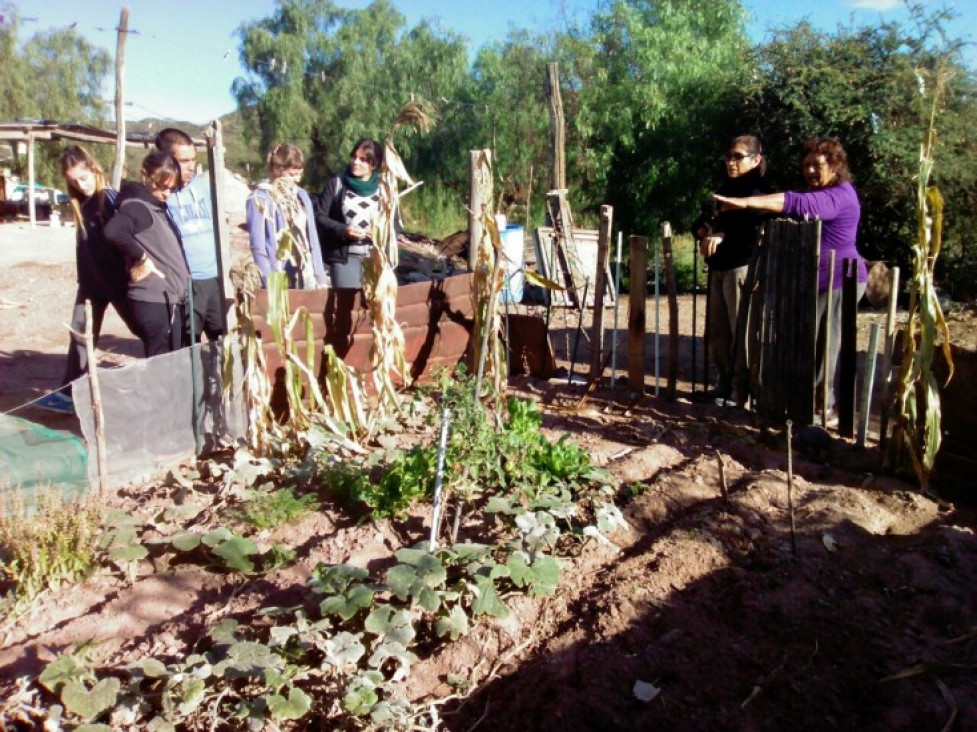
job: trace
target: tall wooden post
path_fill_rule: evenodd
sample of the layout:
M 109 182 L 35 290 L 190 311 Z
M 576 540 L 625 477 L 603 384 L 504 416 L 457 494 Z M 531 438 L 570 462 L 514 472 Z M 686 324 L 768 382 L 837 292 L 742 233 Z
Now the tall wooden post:
M 29 224 L 30 229 L 36 228 L 36 216 L 35 187 L 36 182 L 35 173 L 34 136 L 33 132 L 28 131 L 27 136 L 28 174 L 28 187 L 25 195 L 28 204 Z
M 115 72 L 116 89 L 115 95 L 116 135 L 117 141 L 115 158 L 112 177 L 112 185 L 117 191 L 121 186 L 125 160 L 125 126 L 124 103 L 124 52 L 126 37 L 128 33 L 129 7 L 123 6 L 121 10 L 119 24 L 117 31 L 117 42 Z
M 226 332 L 234 323 L 230 322 L 235 316 L 236 312 L 228 295 L 232 290 L 229 275 L 230 252 L 229 247 L 229 235 L 225 213 L 224 162 L 224 153 L 220 120 L 214 119 L 204 132 L 207 143 L 207 155 L 210 183 L 215 252 L 218 269 L 218 280 L 223 308 L 222 313 Z
M 547 66 L 546 83 L 545 88 L 549 103 L 550 121 L 550 147 L 552 167 L 552 179 L 550 188 L 555 190 L 566 189 L 565 154 L 565 125 L 559 81 L 558 64 L 550 62 Z
M 613 207 L 602 204 L 600 212 L 600 222 L 598 236 L 598 244 L 594 291 L 594 306 L 592 328 L 590 343 L 591 347 L 590 380 L 600 379 L 603 369 L 603 352 L 604 336 L 603 317 L 605 292 L 607 288 L 607 278 L 606 274 L 609 262 L 609 254 L 612 232 Z
M 890 271 L 889 294 L 888 307 L 886 316 L 883 346 L 881 406 L 880 415 L 879 445 L 881 453 L 885 454 L 887 438 L 892 384 L 891 371 L 893 355 L 896 325 L 896 315 L 899 286 L 900 267 L 893 267 Z
M 629 256 L 630 270 L 628 326 L 628 381 L 631 389 L 640 394 L 644 394 L 645 364 L 645 341 L 647 257 L 648 238 L 631 235 L 629 239 Z
M 474 270 L 482 237 L 482 229 L 481 218 L 485 208 L 491 209 L 493 194 L 492 151 L 488 149 L 470 151 L 470 202 L 469 225 L 469 269 Z
M 672 243 L 672 233 L 669 221 L 662 224 L 662 233 L 661 240 L 663 265 L 665 276 L 669 315 L 669 352 L 667 369 L 666 396 L 670 400 L 675 398 L 678 364 L 679 333 L 678 319 L 677 285 L 674 265 Z
M 840 435 L 849 439 L 855 436 L 854 416 L 855 410 L 855 388 L 857 357 L 857 306 L 858 302 L 857 289 L 857 260 L 845 258 L 843 262 L 843 278 L 840 347 L 839 354 L 838 403 L 836 407 L 839 421 L 838 430 Z

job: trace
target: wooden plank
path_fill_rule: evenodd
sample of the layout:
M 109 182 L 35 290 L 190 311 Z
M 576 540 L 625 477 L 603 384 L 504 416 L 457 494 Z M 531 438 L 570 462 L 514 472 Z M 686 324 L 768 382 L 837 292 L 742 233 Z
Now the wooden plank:
M 604 308 L 604 291 L 611 279 L 609 275 L 609 253 L 612 231 L 613 207 L 604 204 L 601 208 L 600 233 L 596 266 L 596 278 L 594 284 L 594 303 L 593 319 L 591 331 L 591 356 L 589 377 L 591 381 L 597 380 L 601 377 L 604 366 L 603 352 L 604 334 L 603 312 Z
M 668 304 L 669 338 L 669 352 L 668 356 L 665 394 L 668 399 L 674 399 L 676 394 L 676 386 L 678 366 L 678 354 L 679 340 L 677 286 L 674 265 L 672 242 L 672 234 L 670 225 L 666 222 L 663 226 L 661 240 L 663 268 L 665 275 L 667 300 Z
M 813 419 L 815 365 L 817 264 L 821 222 L 796 222 L 778 218 L 765 224 L 754 266 L 755 276 L 748 302 L 746 366 L 750 374 L 755 411 L 778 422 L 788 417 L 799 424 L 810 424 Z
M 839 421 L 838 428 L 839 434 L 849 439 L 855 436 L 854 425 L 855 403 L 855 383 L 857 367 L 857 259 L 844 259 L 842 263 L 843 276 L 841 322 L 841 338 L 839 358 L 839 381 L 836 407 Z
M 628 326 L 628 382 L 631 390 L 640 394 L 644 394 L 645 368 L 646 294 L 647 278 L 647 253 L 648 241 L 647 237 L 631 235 L 629 239 L 629 256 L 630 272 Z

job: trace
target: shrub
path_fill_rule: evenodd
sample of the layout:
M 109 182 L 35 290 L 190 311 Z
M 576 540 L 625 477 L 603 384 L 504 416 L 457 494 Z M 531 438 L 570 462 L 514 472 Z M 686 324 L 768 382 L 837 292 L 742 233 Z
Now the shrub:
M 70 501 L 54 488 L 38 492 L 36 502 L 29 505 L 16 490 L 0 496 L 0 585 L 4 598 L 5 611 L 18 602 L 29 600 L 47 588 L 55 588 L 64 583 L 76 582 L 87 576 L 94 566 L 101 523 L 100 509 L 88 500 Z

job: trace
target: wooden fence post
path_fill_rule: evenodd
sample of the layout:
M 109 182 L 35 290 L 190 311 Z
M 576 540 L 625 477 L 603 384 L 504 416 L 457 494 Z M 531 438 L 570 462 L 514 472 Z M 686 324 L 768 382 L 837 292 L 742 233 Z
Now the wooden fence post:
M 843 276 L 839 365 L 839 378 L 838 399 L 840 403 L 836 405 L 839 422 L 838 429 L 840 435 L 849 439 L 855 437 L 855 389 L 857 354 L 857 276 L 858 272 L 857 260 L 845 258 L 842 263 Z
M 124 171 L 126 141 L 124 107 L 124 58 L 125 44 L 128 32 L 129 8 L 124 6 L 121 10 L 119 24 L 117 31 L 117 43 L 115 65 L 115 79 L 116 83 L 115 96 L 116 131 L 116 147 L 114 164 L 112 176 L 112 184 L 116 191 L 120 188 Z
M 899 267 L 893 267 L 890 271 L 890 278 L 889 299 L 883 338 L 883 355 L 881 371 L 882 382 L 881 397 L 879 441 L 880 450 L 884 456 L 888 435 L 888 424 L 889 420 L 892 382 L 891 373 L 895 335 L 895 319 L 899 287 L 900 272 Z
M 645 341 L 647 257 L 648 237 L 631 235 L 629 239 L 630 254 L 629 259 L 630 267 L 628 329 L 628 380 L 630 388 L 639 394 L 644 394 L 645 364 Z
M 492 151 L 488 149 L 470 151 L 470 202 L 469 225 L 469 269 L 474 271 L 482 236 L 482 227 L 481 218 L 483 214 L 483 209 L 492 205 L 493 189 Z
M 552 182 L 551 189 L 566 189 L 565 159 L 565 130 L 563 109 L 559 83 L 558 64 L 550 62 L 547 66 L 545 90 L 549 101 L 550 123 L 550 140 L 552 171 Z
M 604 204 L 601 209 L 594 291 L 594 304 L 593 319 L 590 343 L 591 347 L 590 380 L 597 380 L 601 377 L 603 370 L 603 361 L 602 357 L 604 340 L 603 317 L 605 291 L 607 287 L 607 279 L 606 275 L 612 231 L 613 207 Z
M 671 400 L 675 398 L 678 363 L 679 333 L 678 320 L 677 284 L 674 268 L 672 245 L 672 234 L 669 222 L 664 222 L 662 226 L 661 244 L 662 248 L 669 312 L 669 349 L 666 397 Z

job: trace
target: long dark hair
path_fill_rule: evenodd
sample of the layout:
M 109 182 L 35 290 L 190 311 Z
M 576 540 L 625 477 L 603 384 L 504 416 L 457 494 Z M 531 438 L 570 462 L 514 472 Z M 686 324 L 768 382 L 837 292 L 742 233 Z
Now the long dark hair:
M 104 220 L 106 179 L 105 173 L 101 166 L 88 150 L 78 145 L 71 145 L 64 149 L 60 157 L 61 172 L 66 181 L 74 219 L 77 227 L 83 227 L 83 220 L 80 207 L 85 200 L 83 196 L 66 178 L 68 171 L 78 165 L 84 165 L 95 177 L 95 189 L 93 194 L 96 198 L 100 218 Z
M 384 153 L 383 146 L 376 140 L 369 138 L 360 138 L 355 144 L 349 156 L 351 158 L 358 152 L 362 151 L 366 159 L 376 171 L 380 169 L 384 160 Z

